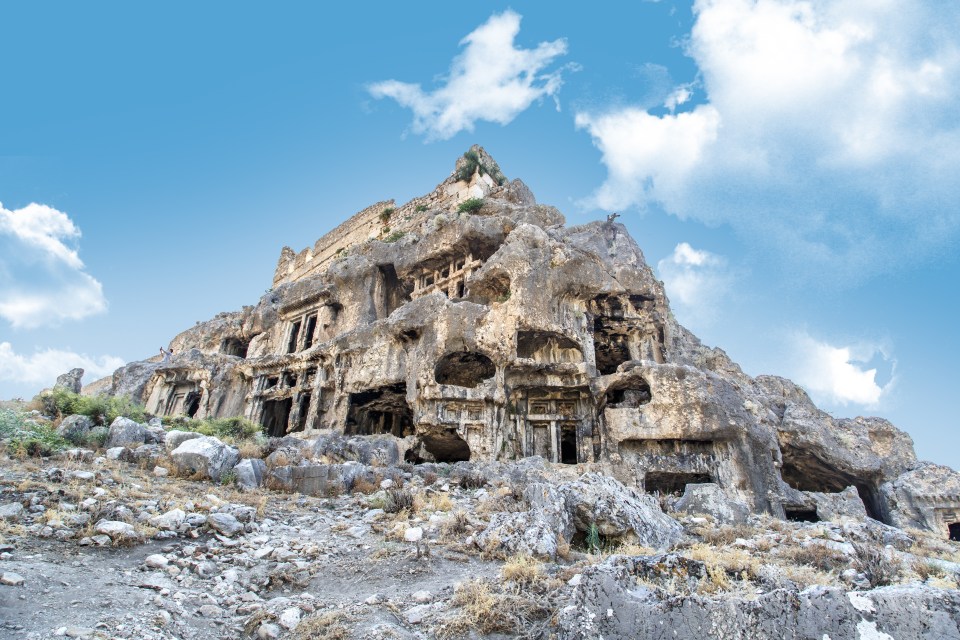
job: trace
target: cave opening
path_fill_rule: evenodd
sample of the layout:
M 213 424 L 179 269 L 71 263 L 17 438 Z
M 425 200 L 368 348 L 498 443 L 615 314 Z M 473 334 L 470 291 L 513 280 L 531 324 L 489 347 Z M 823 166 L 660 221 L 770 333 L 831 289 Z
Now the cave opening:
M 300 333 L 301 323 L 299 320 L 292 323 L 287 346 L 287 353 L 292 353 L 296 352 Z
M 407 302 L 411 301 L 410 292 L 400 279 L 393 264 L 385 264 L 378 267 L 379 277 L 377 281 L 378 294 L 377 298 L 377 318 L 386 318 L 395 310 Z
M 475 388 L 495 375 L 496 368 L 491 359 L 482 353 L 474 352 L 455 352 L 445 355 L 440 359 L 435 367 L 435 378 L 438 384 L 452 385 L 470 388 Z
M 201 401 L 201 392 L 197 391 L 191 391 L 186 396 L 184 400 L 184 411 L 189 418 L 193 418 L 198 413 Z
M 306 318 L 306 325 L 304 331 L 304 343 L 303 348 L 304 350 L 309 349 L 313 346 L 316 332 L 318 318 L 316 313 L 311 315 Z
M 650 386 L 646 381 L 642 379 L 622 388 L 612 388 L 607 391 L 606 396 L 606 406 L 609 408 L 637 408 L 642 405 L 649 403 L 652 397 Z
M 788 521 L 801 522 L 809 522 L 813 523 L 821 521 L 817 513 L 816 509 L 796 509 L 792 510 L 788 509 L 785 512 L 785 516 Z
M 236 337 L 226 338 L 222 341 L 220 350 L 223 354 L 242 358 L 246 358 L 249 345 L 249 341 L 245 341 Z
M 603 317 L 596 317 L 594 321 L 594 335 L 595 361 L 598 372 L 602 375 L 609 375 L 617 372 L 619 366 L 623 363 L 632 360 L 629 347 L 628 336 L 618 332 L 611 328 Z
M 838 493 L 850 486 L 854 486 L 863 504 L 868 517 L 886 524 L 890 522 L 878 491 L 870 482 L 838 469 L 808 451 L 789 445 L 781 444 L 782 459 L 781 476 L 785 483 L 800 491 L 823 493 Z
M 450 430 L 437 434 L 425 435 L 422 439 L 424 449 L 432 455 L 437 462 L 445 462 L 449 463 L 469 460 L 471 453 L 469 446 L 455 431 Z
M 949 539 L 953 541 L 960 541 L 960 522 L 948 524 L 949 534 Z
M 281 437 L 286 435 L 289 418 L 292 407 L 292 398 L 284 398 L 286 399 L 264 401 L 261 422 L 265 432 L 270 437 Z
M 560 462 L 564 464 L 577 464 L 578 458 L 576 424 L 562 424 L 560 428 Z
M 304 431 L 306 427 L 307 423 L 311 398 L 310 393 L 300 393 L 298 399 L 298 407 L 297 422 L 293 431 Z
M 400 383 L 350 394 L 350 401 L 345 430 L 345 435 L 359 435 L 392 434 L 398 438 L 413 434 L 413 412 L 406 400 L 406 383 Z
M 701 473 L 666 472 L 648 472 L 644 479 L 644 489 L 648 494 L 657 492 L 663 495 L 682 495 L 687 484 L 700 484 L 714 482 L 709 474 Z

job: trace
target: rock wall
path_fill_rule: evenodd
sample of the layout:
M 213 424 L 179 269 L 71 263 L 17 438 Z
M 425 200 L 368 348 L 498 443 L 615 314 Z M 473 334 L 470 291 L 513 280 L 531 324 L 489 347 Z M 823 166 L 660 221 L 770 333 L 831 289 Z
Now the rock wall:
M 387 200 L 364 210 L 299 254 L 284 248 L 271 289 L 256 305 L 215 317 L 178 335 L 171 343 L 174 354 L 168 362 L 132 363 L 96 388 L 144 401 L 150 413 L 202 417 L 242 415 L 261 423 L 269 435 L 339 433 L 351 436 L 390 435 L 402 440 L 407 461 L 514 460 L 536 455 L 556 464 L 584 465 L 667 501 L 689 485 L 715 483 L 727 497 L 757 512 L 799 520 L 858 511 L 839 504 L 856 494 L 868 516 L 889 523 L 960 533 L 960 495 L 941 491 L 927 508 L 916 495 L 918 463 L 908 436 L 880 418 L 835 419 L 817 409 L 804 392 L 790 381 L 770 376 L 750 378 L 719 349 L 708 348 L 675 321 L 663 288 L 625 228 L 611 219 L 568 228 L 557 209 L 539 204 L 521 180 L 507 181 L 489 155 L 476 146 L 458 161 L 455 172 L 429 194 L 396 208 Z M 851 488 L 840 502 L 817 496 Z M 483 198 L 479 207 L 460 210 L 468 198 Z

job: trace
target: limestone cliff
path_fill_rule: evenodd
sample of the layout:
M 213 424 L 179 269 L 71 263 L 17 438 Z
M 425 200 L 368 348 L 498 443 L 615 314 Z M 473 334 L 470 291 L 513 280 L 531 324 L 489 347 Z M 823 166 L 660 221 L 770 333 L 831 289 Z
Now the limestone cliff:
M 721 350 L 708 348 L 675 321 L 664 290 L 625 227 L 611 219 L 568 228 L 557 208 L 539 204 L 521 180 L 508 181 L 491 157 L 476 145 L 458 161 L 454 172 L 430 193 L 398 207 L 388 200 L 365 209 L 299 253 L 283 248 L 269 292 L 254 306 L 217 316 L 174 337 L 170 361 L 131 363 L 90 390 L 132 396 L 157 415 L 244 416 L 261 423 L 268 435 L 391 434 L 399 439 L 407 461 L 512 460 L 538 455 L 557 464 L 581 464 L 649 492 L 670 496 L 692 483 L 715 483 L 732 499 L 780 518 L 816 519 L 818 509 L 829 509 L 829 495 L 854 487 L 869 516 L 883 522 L 960 534 L 960 500 L 954 471 L 935 488 L 915 480 L 917 463 L 910 438 L 881 418 L 838 420 L 818 410 L 799 387 L 778 377 L 748 377 Z

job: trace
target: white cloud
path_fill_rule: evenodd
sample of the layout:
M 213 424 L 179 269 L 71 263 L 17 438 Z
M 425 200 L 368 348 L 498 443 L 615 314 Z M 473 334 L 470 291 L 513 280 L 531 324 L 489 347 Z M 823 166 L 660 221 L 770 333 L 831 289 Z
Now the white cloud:
M 667 114 L 633 107 L 577 114 L 576 124 L 590 133 L 609 173 L 591 200 L 604 210 L 657 205 L 678 216 L 731 225 L 747 239 L 815 277 L 829 273 L 832 281 L 849 281 L 896 268 L 905 256 L 920 258 L 949 243 L 960 229 L 960 183 L 955 176 L 960 154 L 960 5 L 858 0 L 696 0 L 696 20 L 686 50 L 698 65 L 706 102 L 689 103 L 689 85 L 683 85 L 666 100 Z
M 657 269 L 679 320 L 692 328 L 702 328 L 712 323 L 718 316 L 723 302 L 729 291 L 732 277 L 728 270 L 726 260 L 721 256 L 707 251 L 697 250 L 684 242 L 677 245 L 671 255 L 658 262 Z
M 0 380 L 9 381 L 21 384 L 30 384 L 48 386 L 53 386 L 57 376 L 74 368 L 83 368 L 85 372 L 84 380 L 88 383 L 96 379 L 110 374 L 126 362 L 120 358 L 109 355 L 94 357 L 69 351 L 50 349 L 36 352 L 28 356 L 17 354 L 10 342 L 0 342 Z
M 426 135 L 428 140 L 446 140 L 463 130 L 472 131 L 476 121 L 481 119 L 506 125 L 534 102 L 546 96 L 555 96 L 562 84 L 561 71 L 544 72 L 557 57 L 566 53 L 567 45 L 564 39 L 541 43 L 532 49 L 517 48 L 514 43 L 520 28 L 521 15 L 509 10 L 495 15 L 459 42 L 466 47 L 453 61 L 445 85 L 431 92 L 423 90 L 420 85 L 390 80 L 369 85 L 368 90 L 376 98 L 390 97 L 414 112 L 413 132 Z
M 77 320 L 106 310 L 107 304 L 102 291 L 102 284 L 84 271 L 84 265 L 73 246 L 80 237 L 80 231 L 66 214 L 45 205 L 31 204 L 21 209 L 7 210 L 0 203 L 0 316 L 16 327 L 33 327 L 56 324 L 64 320 Z
M 793 335 L 791 376 L 809 391 L 815 400 L 841 405 L 856 404 L 869 408 L 875 408 L 880 401 L 894 386 L 896 378 L 892 373 L 889 381 L 882 385 L 877 380 L 877 367 L 868 368 L 866 363 L 879 358 L 890 366 L 891 372 L 895 371 L 896 361 L 891 358 L 885 348 L 879 345 L 864 343 L 842 346 L 835 346 L 816 339 L 803 331 Z

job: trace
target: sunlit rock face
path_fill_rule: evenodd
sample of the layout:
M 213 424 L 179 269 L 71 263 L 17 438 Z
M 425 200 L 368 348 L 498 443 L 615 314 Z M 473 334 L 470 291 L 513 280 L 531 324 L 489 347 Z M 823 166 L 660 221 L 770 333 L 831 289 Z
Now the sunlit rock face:
M 181 333 L 171 341 L 172 358 L 130 364 L 87 390 L 133 396 L 155 414 L 203 417 L 243 416 L 260 423 L 270 436 L 395 435 L 407 461 L 514 460 L 536 455 L 557 464 L 582 465 L 669 501 L 689 484 L 715 483 L 729 499 L 781 518 L 829 519 L 837 502 L 823 497 L 853 487 L 868 516 L 881 521 L 960 534 L 960 496 L 943 494 L 919 507 L 917 472 L 897 484 L 896 479 L 918 467 L 910 438 L 882 419 L 839 420 L 818 410 L 800 387 L 773 376 L 748 377 L 721 350 L 705 347 L 673 318 L 665 292 L 625 227 L 612 218 L 569 228 L 558 209 L 538 203 L 524 182 L 507 179 L 484 149 L 475 146 L 457 161 L 455 171 L 428 194 L 400 206 L 386 200 L 361 211 L 302 251 L 282 249 L 270 290 L 256 305 L 220 315 Z M 957 475 L 948 469 L 940 486 L 951 486 Z

